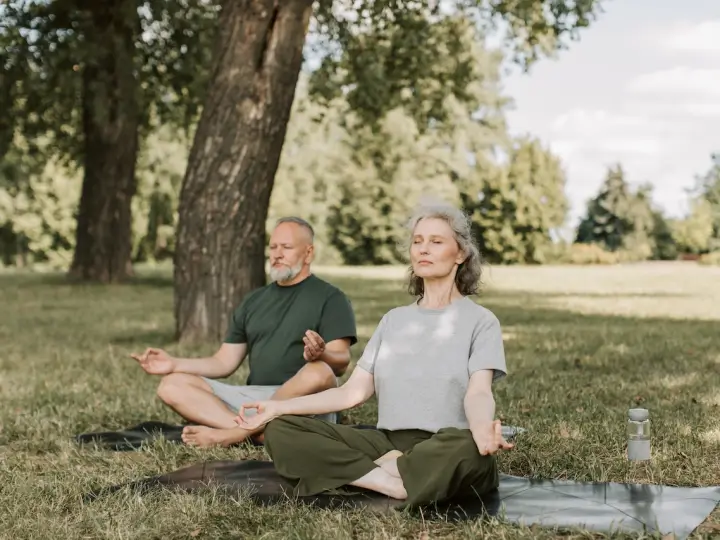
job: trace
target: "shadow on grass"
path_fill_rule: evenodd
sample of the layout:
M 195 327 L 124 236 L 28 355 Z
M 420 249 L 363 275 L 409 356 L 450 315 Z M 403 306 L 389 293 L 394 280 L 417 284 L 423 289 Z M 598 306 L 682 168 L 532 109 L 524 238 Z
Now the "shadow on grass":
M 638 292 L 614 293 L 609 291 L 605 293 L 576 291 L 578 292 L 562 292 L 521 290 L 505 291 L 499 291 L 493 290 L 484 294 L 493 295 L 506 295 L 544 298 L 563 297 L 602 298 L 614 298 L 618 299 L 641 298 L 691 298 L 693 295 L 685 293 L 659 292 Z
M 131 345 L 146 346 L 146 344 L 157 344 L 154 346 L 161 346 L 175 343 L 176 339 L 175 333 L 171 331 L 157 329 L 159 330 L 151 330 L 128 333 L 124 333 L 113 336 L 110 340 L 110 344 L 115 345 Z

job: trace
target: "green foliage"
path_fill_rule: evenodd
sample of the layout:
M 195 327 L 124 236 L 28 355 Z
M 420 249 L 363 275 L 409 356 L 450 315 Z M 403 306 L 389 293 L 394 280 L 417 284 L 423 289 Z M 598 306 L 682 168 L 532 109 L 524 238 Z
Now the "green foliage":
M 283 155 L 269 216 L 300 212 L 316 224 L 322 261 L 393 262 L 401 257 L 395 246 L 401 234 L 401 217 L 425 191 L 453 201 L 473 181 L 475 190 L 492 151 L 507 144 L 498 72 L 500 56 L 483 50 L 484 33 L 501 21 L 517 62 L 528 65 L 559 47 L 596 14 L 600 1 L 456 1 L 448 4 L 378 0 L 360 3 L 318 2 L 311 34 L 320 44 L 321 68 L 311 76 L 310 90 L 323 106 L 304 101 L 314 119 L 304 123 L 298 106 Z M 62 266 L 73 246 L 74 215 L 84 154 L 84 117 L 90 110 L 95 120 L 122 112 L 99 109 L 85 73 L 110 51 L 108 38 L 97 31 L 97 16 L 104 8 L 78 0 L 16 0 L 4 3 L 0 31 L 0 106 L 5 113 L 0 120 L 0 198 L 4 214 L 0 235 L 0 249 L 4 261 L 43 261 Z M 127 0 L 127 13 L 116 23 L 133 29 L 133 72 L 139 111 L 142 148 L 137 166 L 138 188 L 133 204 L 134 259 L 143 261 L 165 258 L 172 255 L 178 192 L 187 158 L 187 133 L 197 120 L 208 78 L 220 4 L 217 0 Z M 71 185 L 60 198 L 51 190 L 66 185 Z M 184 128 L 187 132 L 174 136 L 173 128 Z
M 450 95 L 472 110 L 482 105 L 469 88 L 476 80 L 476 51 L 489 31 L 501 36 L 514 61 L 527 68 L 540 58 L 566 46 L 600 11 L 600 0 L 457 0 L 453 2 L 372 0 L 361 3 L 319 1 L 315 15 L 315 49 L 323 58 L 311 81 L 311 94 L 325 104 L 344 95 L 351 109 L 364 123 L 376 126 L 387 112 L 401 108 L 416 121 L 421 132 L 436 122 L 444 122 L 448 115 L 446 100 Z
M 17 131 L 29 141 L 45 136 L 52 143 L 44 146 L 43 151 L 58 157 L 64 162 L 83 163 L 83 107 L 93 107 L 93 95 L 83 88 L 83 71 L 106 53 L 107 37 L 96 33 L 87 4 L 79 0 L 17 0 L 4 5 L 3 27 L 0 31 L 0 49 L 4 50 L 3 63 L 8 76 L 0 79 L 0 93 L 2 110 L 11 112 L 12 123 L 6 121 L 2 126 L 1 141 Z M 133 11 L 126 13 L 127 23 L 136 27 L 133 59 L 143 130 L 151 129 L 153 119 L 158 119 L 160 124 L 171 123 L 188 127 L 195 118 L 203 96 L 210 56 L 210 47 L 218 6 L 212 0 L 136 0 Z M 115 114 L 119 111 L 98 111 L 98 114 Z
M 574 243 L 569 244 L 563 243 L 555 243 L 548 253 L 547 263 L 556 264 L 587 265 L 607 265 L 616 264 L 621 261 L 618 252 L 611 252 L 596 244 Z
M 720 266 L 720 251 L 714 251 L 704 254 L 698 258 L 698 264 L 707 265 Z
M 695 195 L 702 198 L 709 204 L 712 224 L 712 230 L 711 237 L 708 243 L 708 249 L 715 250 L 720 250 L 720 154 L 712 154 L 712 164 L 708 172 L 698 178 L 698 183 L 696 187 Z
M 75 244 L 75 214 L 82 182 L 80 170 L 63 164 L 57 157 L 45 161 L 43 148 L 35 160 L 31 159 L 23 140 L 18 140 L 5 157 L 0 168 L 0 262 L 5 265 L 39 268 L 44 267 L 66 269 L 70 261 Z M 135 261 L 161 260 L 171 256 L 174 248 L 175 228 L 179 188 L 187 159 L 187 137 L 168 126 L 149 135 L 140 156 L 138 171 L 139 184 L 138 193 L 133 202 L 133 257 Z
M 691 210 L 689 215 L 685 218 L 674 223 L 672 229 L 672 235 L 680 251 L 692 254 L 699 254 L 709 250 L 713 232 L 713 209 L 711 204 L 706 198 L 696 198 L 691 203 Z
M 133 201 L 133 252 L 135 261 L 160 260 L 173 257 L 179 193 L 188 157 L 189 139 L 186 134 L 167 125 L 149 134 L 139 157 L 138 170 L 138 192 Z
M 656 248 L 653 235 L 656 225 L 656 221 L 651 203 L 651 187 L 642 186 L 634 192 L 628 185 L 622 168 L 619 164 L 608 169 L 607 176 L 600 188 L 598 195 L 588 203 L 587 214 L 578 227 L 576 242 L 601 245 L 605 249 L 613 252 L 624 251 L 630 259 L 645 260 L 651 257 Z
M 451 170 L 448 166 L 449 151 L 434 134 L 421 134 L 413 119 L 398 108 L 385 116 L 379 132 L 374 132 L 365 126 L 356 126 L 348 151 L 350 159 L 346 162 L 339 181 L 339 199 L 331 204 L 329 222 L 333 232 L 331 242 L 348 264 L 389 264 L 406 260 L 401 244 L 406 237 L 405 222 L 413 206 L 425 195 L 453 202 L 457 202 L 457 191 L 452 181 Z
M 428 126 L 419 125 L 411 107 L 399 106 L 384 113 L 371 122 L 341 96 L 321 104 L 309 94 L 313 83 L 312 76 L 307 86 L 301 81 L 282 155 L 271 202 L 269 228 L 277 217 L 303 209 L 303 215 L 311 220 L 316 229 L 321 261 L 354 264 L 383 264 L 401 262 L 405 256 L 399 246 L 405 235 L 404 222 L 412 208 L 424 195 L 459 203 L 459 194 L 475 174 L 479 162 L 488 162 L 493 149 L 505 146 L 507 138 L 503 109 L 507 100 L 499 93 L 499 55 L 479 48 L 473 48 L 475 79 L 466 89 L 473 94 L 473 108 L 450 95 L 443 103 L 443 121 L 438 117 Z
M 558 158 L 542 147 L 539 141 L 531 139 L 519 139 L 513 144 L 506 167 L 484 170 L 478 167 L 477 189 L 466 190 L 463 194 L 463 205 L 472 217 L 476 236 L 480 243 L 481 251 L 487 260 L 494 263 L 545 263 L 552 246 L 552 232 L 564 224 L 569 205 L 565 193 L 565 176 Z
M 56 159 L 45 161 L 31 158 L 27 152 L 20 152 L 19 148 L 27 148 L 23 141 L 17 141 L 10 149 L 0 167 L 0 262 L 5 265 L 36 268 L 45 267 L 56 269 L 66 267 L 71 260 L 75 229 L 74 211 L 80 192 L 81 181 L 77 170 L 66 167 Z
M 656 210 L 652 212 L 654 225 L 653 224 L 652 236 L 654 247 L 652 259 L 657 260 L 673 260 L 677 258 L 678 254 L 678 249 L 673 236 L 672 223 L 666 219 L 662 212 Z
M 334 264 L 342 262 L 341 257 L 330 243 L 330 230 L 327 222 L 330 211 L 329 204 L 338 199 L 338 181 L 348 159 L 344 146 L 347 135 L 340 124 L 339 110 L 343 105 L 341 99 L 327 108 L 307 99 L 306 82 L 301 80 L 291 116 L 272 195 L 268 214 L 267 231 L 271 231 L 276 220 L 282 217 L 297 215 L 312 223 L 316 237 L 316 262 L 323 264 Z

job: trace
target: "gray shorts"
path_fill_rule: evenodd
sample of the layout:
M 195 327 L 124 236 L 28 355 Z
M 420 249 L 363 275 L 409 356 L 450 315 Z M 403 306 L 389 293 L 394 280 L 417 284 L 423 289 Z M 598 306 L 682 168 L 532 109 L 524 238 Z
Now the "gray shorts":
M 270 400 L 272 396 L 281 386 L 239 385 L 232 385 L 220 382 L 216 380 L 204 377 L 201 377 L 211 388 L 214 394 L 220 399 L 234 412 L 238 412 L 241 406 L 245 404 L 260 401 Z M 315 415 L 314 417 L 334 423 L 338 423 L 338 412 L 321 415 Z M 248 411 L 248 417 L 256 413 L 253 411 Z

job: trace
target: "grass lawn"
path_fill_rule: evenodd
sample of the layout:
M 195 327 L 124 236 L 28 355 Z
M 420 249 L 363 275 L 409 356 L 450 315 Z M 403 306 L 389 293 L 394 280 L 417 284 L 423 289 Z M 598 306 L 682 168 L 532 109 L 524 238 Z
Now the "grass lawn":
M 209 490 L 201 494 L 158 493 L 141 497 L 124 492 L 85 505 L 81 496 L 94 487 L 161 473 L 204 459 L 265 458 L 262 450 L 237 449 L 202 451 L 162 442 L 142 452 L 116 453 L 76 448 L 71 436 L 84 431 L 117 429 L 150 419 L 177 422 L 178 418 L 155 399 L 156 380 L 144 374 L 128 354 L 158 345 L 178 355 L 209 354 L 218 344 L 181 348 L 172 343 L 172 286 L 169 270 L 143 271 L 133 286 L 68 286 L 59 275 L 0 274 L 0 510 L 0 538 L 38 538 L 422 538 L 435 537 L 551 538 L 555 531 L 523 528 L 491 522 L 473 522 L 457 525 L 406 518 L 400 515 L 375 516 L 367 512 L 331 512 L 287 505 L 262 509 L 246 499 L 228 500 Z M 499 416 L 507 423 L 528 428 L 513 451 L 500 455 L 501 471 L 512 474 L 547 478 L 706 486 L 720 484 L 720 269 L 685 263 L 660 263 L 609 267 L 493 267 L 485 276 L 486 290 L 478 300 L 497 314 L 504 329 L 509 376 L 495 388 Z M 390 308 L 410 301 L 402 286 L 402 269 L 322 269 L 317 273 L 342 287 L 354 301 L 361 339 L 353 354 L 356 359 L 381 316 Z M 653 460 L 647 464 L 629 464 L 624 455 L 626 410 L 637 405 L 648 407 L 652 418 Z M 374 423 L 375 407 L 372 401 L 347 413 L 349 422 Z M 720 533 L 720 512 L 718 508 L 700 530 L 706 537 Z M 231 380 L 242 381 L 247 371 L 242 368 Z M 593 537 L 588 533 L 573 531 L 575 538 Z

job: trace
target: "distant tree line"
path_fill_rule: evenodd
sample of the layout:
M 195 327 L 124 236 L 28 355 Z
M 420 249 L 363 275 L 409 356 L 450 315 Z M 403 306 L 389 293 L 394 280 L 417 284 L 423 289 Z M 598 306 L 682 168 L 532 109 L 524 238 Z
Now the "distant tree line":
M 457 203 L 470 214 L 485 259 L 496 264 L 598 263 L 695 258 L 710 261 L 720 249 L 720 156 L 713 156 L 708 172 L 698 177 L 695 188 L 688 194 L 690 213 L 681 219 L 669 219 L 653 203 L 651 185 L 632 188 L 620 164 L 609 168 L 596 196 L 591 199 L 570 243 L 560 238 L 569 213 L 562 162 L 534 138 L 508 138 L 502 110 L 507 101 L 496 95 L 496 106 L 483 125 L 466 121 L 467 111 L 458 111 L 458 119 L 443 133 L 418 133 L 412 120 L 400 109 L 390 112 L 375 131 L 348 115 L 343 99 L 321 105 L 307 97 L 305 78 L 299 87 L 269 207 L 267 231 L 279 216 L 296 214 L 310 220 L 316 228 L 320 264 L 377 265 L 405 262 L 399 247 L 405 219 L 411 207 L 425 195 Z M 4 266 L 69 268 L 74 248 L 77 205 L 82 183 L 82 173 L 55 159 L 48 161 L 15 144 L 0 165 L 0 260 Z M 149 133 L 140 151 L 137 170 L 137 191 L 132 203 L 132 263 L 172 259 L 175 250 L 180 188 L 188 157 L 190 136 L 168 124 Z M 497 82 L 497 58 L 487 54 L 483 60 L 489 68 L 484 80 Z M 474 155 L 464 150 L 467 146 L 478 149 Z M 452 144 L 463 140 L 461 151 Z M 500 152 L 503 159 L 491 159 Z

